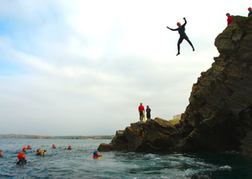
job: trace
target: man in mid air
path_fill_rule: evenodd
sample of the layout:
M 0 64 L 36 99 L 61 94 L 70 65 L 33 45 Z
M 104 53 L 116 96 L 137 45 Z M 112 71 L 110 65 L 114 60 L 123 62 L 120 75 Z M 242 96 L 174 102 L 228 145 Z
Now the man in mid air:
M 174 31 L 178 31 L 178 32 L 180 35 L 180 37 L 177 44 L 178 51 L 177 55 L 181 54 L 180 53 L 180 45 L 184 39 L 190 44 L 194 52 L 194 50 L 195 50 L 191 42 L 187 36 L 185 32 L 185 26 L 187 23 L 185 16 L 184 18 L 183 18 L 185 22 L 182 26 L 180 22 L 177 23 L 178 28 L 174 29 L 171 28 L 167 26 L 167 28 Z

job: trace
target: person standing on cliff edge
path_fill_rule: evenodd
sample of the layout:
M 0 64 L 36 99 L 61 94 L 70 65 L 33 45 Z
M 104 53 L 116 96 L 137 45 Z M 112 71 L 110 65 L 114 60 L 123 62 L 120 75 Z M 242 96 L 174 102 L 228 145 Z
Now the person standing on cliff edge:
M 252 8 L 250 7 L 248 9 L 249 13 L 248 14 L 248 18 L 251 14 L 252 16 Z
M 147 116 L 146 114 L 147 118 L 147 121 L 150 120 L 151 116 L 151 110 L 147 104 L 146 112 Z
M 180 45 L 184 39 L 189 43 L 192 48 L 193 51 L 195 51 L 195 50 L 192 43 L 191 42 L 187 36 L 185 32 L 185 26 L 187 23 L 185 16 L 184 18 L 183 18 L 185 22 L 182 26 L 180 22 L 177 23 L 178 28 L 174 29 L 171 28 L 167 26 L 167 28 L 173 31 L 178 31 L 178 32 L 180 35 L 180 37 L 177 44 L 178 52 L 176 56 L 178 56 L 180 53 Z
M 141 102 L 140 105 L 138 108 L 139 113 L 140 117 L 140 122 L 143 122 L 143 119 L 144 107 Z
M 227 21 L 228 25 L 230 25 L 233 21 L 231 17 L 233 17 L 229 14 L 231 13 L 226 13 L 227 18 L 228 16 Z

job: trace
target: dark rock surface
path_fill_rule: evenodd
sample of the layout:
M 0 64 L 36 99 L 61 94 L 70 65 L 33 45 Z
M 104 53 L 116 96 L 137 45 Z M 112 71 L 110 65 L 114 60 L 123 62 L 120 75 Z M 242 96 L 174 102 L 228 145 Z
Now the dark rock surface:
M 176 150 L 176 147 L 181 134 L 175 126 L 169 122 L 165 120 L 158 118 L 153 119 L 155 120 L 150 120 L 145 123 L 137 122 L 138 123 L 133 123 L 128 127 L 124 130 L 117 131 L 115 136 L 110 144 L 101 144 L 98 149 L 100 151 L 120 150 L 133 151 L 171 151 Z
M 215 61 L 210 69 L 205 72 L 203 72 L 197 83 L 193 85 L 191 95 L 189 99 L 189 103 L 184 114 L 182 115 L 183 131 L 185 138 L 185 144 L 183 147 L 184 150 L 227 150 L 236 149 L 241 146 L 241 141 L 252 129 L 252 45 L 252 18 L 250 18 L 235 16 L 237 17 L 233 17 L 233 23 L 226 28 L 215 40 L 215 44 L 220 54 L 219 57 L 214 58 Z
M 215 57 L 211 68 L 205 72 L 202 72 L 197 82 L 193 85 L 191 95 L 189 99 L 189 103 L 182 117 L 180 124 L 175 126 L 168 122 L 159 118 L 143 123 L 140 122 L 132 124 L 123 131 L 117 131 L 116 135 L 113 139 L 110 144 L 101 144 L 98 150 L 106 151 L 111 150 L 144 151 L 160 150 L 165 151 L 176 151 L 221 150 L 230 150 L 242 147 L 245 154 L 252 154 L 252 16 L 248 18 L 247 17 L 233 16 L 233 23 L 226 28 L 215 40 L 215 45 L 220 53 L 219 57 Z

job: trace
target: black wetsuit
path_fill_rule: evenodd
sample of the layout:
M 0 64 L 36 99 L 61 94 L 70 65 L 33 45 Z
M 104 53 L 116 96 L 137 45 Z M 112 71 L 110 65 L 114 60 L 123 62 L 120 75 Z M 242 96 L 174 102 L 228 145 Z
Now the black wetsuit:
M 151 118 L 151 109 L 149 108 L 146 109 L 147 116 L 147 120 Z
M 176 29 L 171 29 L 170 27 L 170 30 L 177 31 L 179 32 L 180 36 L 180 37 L 177 44 L 178 52 L 178 54 L 176 55 L 180 54 L 180 45 L 184 39 L 190 44 L 194 52 L 194 48 L 193 45 L 187 36 L 185 32 L 185 26 L 187 23 L 186 19 L 184 19 L 185 21 L 185 23 Z
M 19 165 L 26 164 L 27 162 L 27 160 L 23 159 L 18 159 L 20 160 L 16 163 Z

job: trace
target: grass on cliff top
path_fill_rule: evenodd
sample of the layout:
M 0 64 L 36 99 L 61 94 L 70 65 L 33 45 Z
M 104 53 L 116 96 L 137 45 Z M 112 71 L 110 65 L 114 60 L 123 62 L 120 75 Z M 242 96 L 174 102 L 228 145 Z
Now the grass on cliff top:
M 170 122 L 174 125 L 179 123 L 179 120 L 175 120 L 171 121 L 168 122 Z

